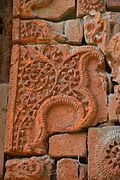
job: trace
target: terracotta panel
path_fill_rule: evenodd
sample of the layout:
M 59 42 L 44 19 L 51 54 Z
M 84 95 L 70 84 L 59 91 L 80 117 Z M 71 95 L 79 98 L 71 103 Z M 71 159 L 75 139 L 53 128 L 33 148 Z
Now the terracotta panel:
M 82 43 L 83 35 L 83 28 L 82 21 L 79 19 L 70 20 L 57 23 L 49 22 L 51 21 L 39 20 L 36 19 L 32 20 L 21 20 L 17 18 L 15 19 L 13 19 L 13 34 L 12 39 L 14 44 L 16 43 L 23 44 L 27 44 L 46 43 L 50 43 L 54 44 L 58 42 L 59 43 L 77 44 L 81 44 Z
M 116 83 L 120 84 L 120 33 L 118 33 L 114 35 L 109 42 L 105 50 L 105 52 L 106 58 L 108 63 L 111 68 L 112 72 L 112 77 L 113 81 L 118 82 Z
M 98 13 L 94 16 L 90 16 L 90 15 L 84 17 L 84 32 L 85 40 L 87 44 L 91 44 L 99 46 L 102 50 L 104 52 L 107 47 L 109 42 L 113 36 L 114 35 L 119 32 L 120 32 L 120 23 L 119 16 L 120 18 L 120 13 L 108 12 L 107 12 L 103 14 Z
M 47 150 L 46 140 L 50 134 L 54 134 L 60 132 L 72 132 L 81 130 L 83 128 L 87 128 L 98 123 L 107 121 L 107 116 L 106 77 L 104 73 L 104 57 L 100 50 L 90 46 L 82 47 L 63 45 L 23 45 L 25 46 L 14 45 L 12 52 L 11 72 L 10 85 L 8 111 L 6 134 L 6 152 L 14 154 L 45 154 Z
M 19 0 L 13 0 L 13 15 L 14 17 L 31 18 L 39 18 L 53 20 L 57 20 L 57 21 L 61 19 L 70 15 L 73 13 L 75 14 L 75 1 L 73 0 L 62 0 L 62 2 L 57 0 L 31 0 L 27 1 Z
M 88 168 L 88 172 L 89 180 L 97 179 L 98 180 L 119 180 L 120 174 L 120 167 L 119 169 L 120 163 L 120 140 L 120 127 L 118 126 L 107 126 L 109 127 L 97 128 L 91 128 L 89 129 L 88 138 L 88 149 L 89 153 Z
M 109 118 L 111 122 L 115 122 L 120 123 L 120 86 L 117 86 L 117 84 L 114 88 L 114 93 L 115 91 L 114 95 L 111 95 L 109 107 Z
M 34 157 L 28 158 L 16 159 L 8 160 L 6 163 L 6 171 L 4 179 L 7 180 L 12 180 L 10 179 L 19 180 L 50 180 L 50 177 L 53 172 L 54 168 L 54 160 L 50 158 L 48 157 L 50 156 L 44 156 L 40 157 Z
M 95 12 L 101 12 L 105 11 L 105 0 L 77 0 L 77 17 L 81 17 L 85 15 L 89 14 L 93 15 L 97 13 Z

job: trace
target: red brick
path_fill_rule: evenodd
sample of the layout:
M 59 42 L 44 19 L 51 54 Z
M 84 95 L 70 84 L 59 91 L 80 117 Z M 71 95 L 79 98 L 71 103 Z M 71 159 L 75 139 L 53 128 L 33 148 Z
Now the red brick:
M 5 127 L 6 119 L 7 105 L 8 85 L 6 84 L 0 84 L 0 179 L 3 175 L 3 171 L 4 161 L 4 141 Z
M 77 134 L 71 134 L 65 133 L 67 134 L 55 135 L 50 137 L 49 142 L 49 155 L 52 157 L 58 158 L 65 157 L 78 157 L 76 156 L 86 157 L 86 134 L 79 133 Z
M 120 0 L 107 0 L 107 9 L 110 10 L 116 11 L 116 10 L 120 11 Z
M 50 158 L 47 156 L 43 156 L 41 157 L 33 157 L 29 158 L 17 159 L 8 160 L 6 163 L 6 167 L 5 180 L 50 180 L 50 177 L 53 172 L 54 166 L 54 160 Z
M 120 155 L 120 127 L 118 126 L 108 126 L 110 127 L 96 128 L 90 128 L 88 134 L 88 156 L 89 154 L 88 163 L 88 176 L 89 180 L 94 180 L 92 179 L 99 180 L 119 180 L 120 174 L 120 167 L 119 169 L 120 163 L 119 157 Z
M 72 180 L 87 180 L 87 166 L 78 162 L 78 161 L 74 159 L 75 160 L 68 158 L 64 159 L 60 159 L 62 160 L 58 161 L 57 166 L 57 180 L 69 180 L 67 179 Z
M 120 85 L 116 85 L 115 87 L 114 85 L 114 94 L 110 96 L 110 99 L 109 102 L 110 100 L 109 105 L 109 119 L 111 122 L 115 122 L 120 123 Z

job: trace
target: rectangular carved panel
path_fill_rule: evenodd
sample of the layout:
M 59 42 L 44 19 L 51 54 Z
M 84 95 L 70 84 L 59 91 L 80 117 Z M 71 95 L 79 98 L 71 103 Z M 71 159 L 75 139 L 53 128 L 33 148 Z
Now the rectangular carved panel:
M 48 136 L 59 132 L 70 132 L 77 131 L 107 120 L 107 109 L 106 104 L 107 100 L 106 96 L 107 86 L 107 81 L 106 76 L 104 73 L 104 57 L 101 51 L 91 46 L 81 47 L 65 45 L 23 45 L 25 46 L 14 45 L 12 52 L 11 78 L 10 83 L 10 89 L 8 109 L 8 114 L 6 136 L 6 152 L 20 154 L 46 154 L 47 146 L 46 144 Z
M 45 43 L 54 43 L 58 42 L 65 43 L 80 44 L 82 43 L 83 35 L 83 28 L 81 20 L 79 19 L 70 20 L 57 23 L 49 22 L 51 21 L 39 20 L 36 19 L 32 20 L 21 20 L 17 18 L 13 20 L 13 35 L 12 39 L 14 44 L 17 43 L 23 44 L 30 43 L 28 44 Z
M 65 17 L 71 14 L 71 13 L 75 13 L 75 1 L 73 0 L 62 0 L 62 2 L 57 0 L 31 0 L 27 1 L 21 0 L 13 0 L 13 15 L 14 17 L 31 18 L 39 18 L 53 20 L 60 20 L 60 19 Z
M 35 157 L 28 158 L 16 159 L 12 159 L 7 161 L 6 163 L 6 167 L 5 180 L 38 180 L 48 180 L 52 179 L 50 177 L 53 172 L 55 163 L 53 159 L 46 155 L 47 156 Z

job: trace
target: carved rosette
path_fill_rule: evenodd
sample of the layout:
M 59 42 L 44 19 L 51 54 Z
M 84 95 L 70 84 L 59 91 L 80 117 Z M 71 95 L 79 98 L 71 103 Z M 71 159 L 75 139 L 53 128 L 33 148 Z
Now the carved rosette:
M 89 46 L 83 47 L 78 48 L 71 53 L 68 53 L 69 46 L 40 45 L 36 46 L 20 46 L 16 45 L 13 49 L 13 70 L 11 76 L 11 84 L 9 105 L 8 118 L 8 125 L 6 138 L 9 143 L 7 145 L 11 152 L 22 154 L 45 154 L 47 149 L 46 140 L 50 134 L 58 132 L 71 132 L 78 131 L 82 129 L 90 126 L 94 123 L 98 110 L 98 106 L 96 98 L 92 92 L 91 86 L 92 76 L 90 72 L 89 68 L 93 60 L 97 63 L 95 69 L 95 71 L 99 65 L 104 70 L 104 58 L 101 52 L 94 48 Z M 11 127 L 11 118 L 13 123 L 11 130 L 9 127 L 9 123 Z
M 112 130 L 105 134 L 99 141 L 95 148 L 95 160 L 96 168 L 99 180 L 104 179 L 114 180 L 118 180 L 120 176 L 120 129 L 115 129 L 117 130 Z

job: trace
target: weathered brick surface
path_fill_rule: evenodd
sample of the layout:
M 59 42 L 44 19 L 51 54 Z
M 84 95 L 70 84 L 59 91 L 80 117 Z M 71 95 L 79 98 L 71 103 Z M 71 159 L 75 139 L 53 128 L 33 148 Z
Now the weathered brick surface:
M 108 63 L 111 68 L 112 72 L 112 77 L 113 81 L 118 82 L 116 83 L 120 84 L 120 67 L 119 69 L 120 65 L 120 33 L 118 33 L 114 35 L 109 42 L 107 48 L 106 46 L 105 52 L 106 58 Z
M 105 122 L 107 119 L 107 109 L 106 102 L 107 104 L 106 85 L 106 76 L 104 73 L 104 55 L 97 49 L 90 46 L 84 47 L 64 45 L 27 45 L 23 46 L 15 45 L 12 51 L 11 73 L 8 115 L 6 133 L 6 152 L 16 154 L 45 154 L 47 149 L 46 140 L 49 134 L 53 134 L 59 132 L 73 132 L 96 124 L 100 122 Z
M 86 157 L 86 134 L 84 133 L 85 134 L 80 133 L 76 134 L 70 134 L 66 133 L 68 134 L 55 135 L 50 137 L 49 142 L 49 155 L 56 158 L 67 157 L 73 157 L 77 156 Z
M 110 95 L 110 97 L 109 102 L 110 100 L 109 105 L 109 120 L 112 122 L 120 122 L 120 86 L 117 86 L 117 84 L 114 88 L 114 94 Z
M 84 17 L 84 32 L 85 40 L 87 44 L 91 44 L 99 46 L 102 50 L 105 54 L 105 52 L 108 46 L 109 41 L 111 40 L 112 36 L 119 32 L 120 32 L 120 21 L 119 19 L 120 13 L 108 12 L 106 12 L 102 14 L 98 13 L 94 16 L 90 16 L 90 15 Z
M 120 11 L 120 1 L 118 0 L 107 0 L 107 9 L 110 10 L 117 11 L 115 10 Z
M 57 180 L 74 180 L 72 179 L 77 180 L 87 180 L 87 166 L 78 162 L 78 161 L 74 159 L 75 160 L 68 158 L 64 158 L 66 159 L 60 159 L 62 160 L 58 161 L 57 166 Z
M 54 160 L 50 158 L 48 157 L 50 156 L 44 156 L 40 157 L 34 157 L 28 158 L 16 159 L 8 160 L 6 163 L 6 167 L 5 180 L 50 180 L 50 177 L 53 172 L 54 168 Z
M 77 0 L 77 17 L 83 17 L 85 15 L 89 14 L 93 15 L 97 13 L 95 12 L 100 12 L 105 11 L 105 1 L 103 0 L 94 0 L 96 1 L 91 0 L 87 1 L 88 0 Z
M 31 0 L 26 2 L 21 0 L 13 0 L 13 16 L 16 17 L 33 18 L 39 18 L 53 20 L 60 20 L 60 19 L 65 17 L 71 15 L 71 13 L 74 13 L 75 15 L 75 1 L 73 0 L 62 0 L 62 2 L 57 0 L 44 0 L 40 1 L 36 0 Z
M 120 140 L 120 127 L 118 126 L 107 126 L 109 127 L 97 128 L 90 128 L 88 134 L 88 150 L 89 154 L 88 165 L 88 176 L 89 180 L 97 179 L 98 180 L 104 179 L 107 180 L 113 180 L 111 179 L 119 180 L 120 174 L 120 167 L 119 169 L 120 163 Z
M 64 21 L 58 23 L 54 23 L 49 21 L 41 20 L 33 19 L 35 20 L 21 20 L 17 18 L 13 20 L 13 43 L 27 44 L 30 43 L 34 44 L 39 43 L 57 43 L 55 42 L 61 43 L 76 44 L 80 44 L 82 43 L 83 35 L 83 27 L 82 23 L 80 19 L 76 19 L 72 20 Z
M 8 85 L 6 84 L 0 84 L 0 178 L 2 178 L 3 174 L 4 158 L 4 141 L 5 129 L 6 117 L 7 105 L 7 101 Z

